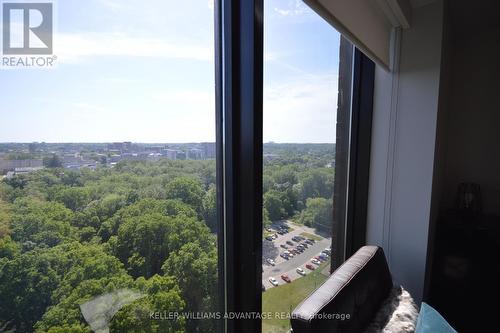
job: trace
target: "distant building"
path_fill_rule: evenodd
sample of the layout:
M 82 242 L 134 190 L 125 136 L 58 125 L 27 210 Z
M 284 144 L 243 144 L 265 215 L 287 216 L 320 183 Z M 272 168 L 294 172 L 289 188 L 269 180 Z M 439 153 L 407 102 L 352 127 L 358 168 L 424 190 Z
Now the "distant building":
M 264 160 L 271 161 L 276 159 L 279 158 L 279 155 L 275 154 L 264 154 L 263 156 Z
M 163 157 L 164 156 L 160 153 L 157 153 L 153 152 L 148 155 L 148 160 L 154 161 L 158 161 L 159 159 Z
M 196 160 L 200 160 L 204 158 L 204 151 L 200 149 L 194 148 L 193 148 L 189 150 L 188 149 L 186 157 L 187 159 Z
M 163 152 L 164 156 L 168 159 L 172 160 L 176 160 L 177 159 L 177 155 L 178 151 L 177 150 L 169 149 L 164 149 Z
M 43 160 L 41 159 L 37 159 L 15 160 L 6 160 L 2 159 L 1 161 L 0 159 L 0 173 L 4 174 L 10 171 L 15 171 L 16 168 L 43 168 Z
M 116 142 L 108 144 L 108 150 L 115 150 L 121 152 L 121 153 L 126 152 L 131 152 L 133 148 L 132 142 Z
M 185 152 L 181 151 L 177 151 L 177 156 L 176 154 L 177 158 L 175 159 L 181 160 L 185 160 L 186 158 L 187 157 Z
M 122 159 L 121 155 L 115 154 L 114 154 L 107 158 L 107 159 L 110 164 L 115 163 L 115 164 L 121 160 Z
M 200 144 L 204 153 L 204 159 L 215 159 L 216 157 L 216 146 L 215 142 L 205 142 Z
M 160 152 L 166 148 L 163 146 L 147 146 L 143 148 L 145 149 L 144 150 L 151 152 L 159 153 Z

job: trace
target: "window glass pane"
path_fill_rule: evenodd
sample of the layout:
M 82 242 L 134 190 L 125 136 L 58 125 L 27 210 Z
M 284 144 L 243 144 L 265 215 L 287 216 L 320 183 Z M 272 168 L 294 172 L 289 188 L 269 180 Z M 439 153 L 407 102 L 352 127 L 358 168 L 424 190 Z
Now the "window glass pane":
M 7 56 L 4 46 L 0 82 L 2 95 L 0 116 L 0 332 L 88 332 L 108 328 L 113 332 L 215 332 L 215 321 L 184 317 L 217 310 L 217 256 L 215 170 L 214 25 L 213 1 L 64 0 L 55 2 L 52 10 L 25 8 L 17 9 L 30 14 L 30 27 L 46 20 L 53 14 L 53 50 L 47 55 L 23 55 L 19 48 Z M 48 30 L 23 35 L 23 15 L 15 15 L 9 27 L 14 46 L 29 37 L 28 47 L 46 48 Z
M 263 206 L 264 225 L 262 266 L 263 312 L 271 314 L 271 319 L 263 319 L 263 332 L 288 332 L 290 328 L 290 314 L 296 306 L 326 279 L 330 272 L 332 236 L 341 232 L 333 222 L 333 202 L 335 167 L 340 34 L 301 1 L 265 0 L 264 45 L 265 54 L 264 73 L 264 143 Z

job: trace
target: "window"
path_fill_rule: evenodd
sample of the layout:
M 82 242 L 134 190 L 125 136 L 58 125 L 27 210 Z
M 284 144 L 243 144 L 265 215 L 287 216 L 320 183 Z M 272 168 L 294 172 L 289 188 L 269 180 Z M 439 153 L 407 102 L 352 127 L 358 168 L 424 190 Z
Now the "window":
M 2 103 L 0 118 L 0 332 L 79 332 L 109 328 L 111 332 L 216 332 L 216 320 L 193 318 L 199 312 L 212 312 L 218 309 L 218 278 L 214 63 L 214 16 L 213 1 L 153 1 L 111 0 L 65 1 L 54 3 L 53 63 L 54 67 L 33 68 L 1 68 Z M 48 19 L 49 13 L 36 11 L 34 19 Z M 7 57 L 22 61 L 30 59 L 15 53 Z M 43 43 L 45 39 L 33 33 L 29 37 Z M 15 24 L 23 25 L 22 14 Z M 40 64 L 49 57 L 40 55 Z
M 290 314 L 297 305 L 328 278 L 330 271 L 331 257 L 338 254 L 332 250 L 332 235 L 339 239 L 344 236 L 341 224 L 333 223 L 334 180 L 336 176 L 337 106 L 339 75 L 340 34 L 303 2 L 264 0 L 264 55 L 263 208 L 262 311 L 273 315 L 262 322 L 262 332 L 288 332 L 290 328 Z M 342 193 L 345 198 L 346 188 L 344 184 Z
M 263 278 L 272 277 L 262 266 L 272 258 L 263 244 L 275 244 L 278 256 L 291 244 L 275 242 L 288 236 L 297 254 L 278 279 L 297 290 L 276 309 L 288 311 L 310 290 L 363 241 L 368 168 L 373 64 L 301 2 L 266 1 L 258 0 L 172 1 L 92 0 L 84 2 L 74 0 L 39 6 L 29 1 L 2 7 L 2 34 L 0 142 L 0 331 L 55 332 L 99 330 L 167 332 L 256 332 L 268 329 L 286 330 L 286 321 L 263 323 L 259 314 L 277 300 L 270 289 L 262 294 Z M 315 258 L 314 271 L 298 260 Z M 293 270 L 289 285 L 283 276 Z M 263 31 L 263 19 L 270 30 Z M 311 117 L 299 118 L 306 111 Z M 339 104 L 335 120 L 337 94 Z
M 305 220 L 310 217 L 307 206 L 295 206 L 287 212 L 286 182 L 267 181 L 266 167 L 272 175 L 272 163 L 293 162 L 293 157 L 288 160 L 278 155 L 291 151 L 296 158 L 301 149 L 299 145 L 264 144 L 266 133 L 266 119 L 273 118 L 269 109 L 269 90 L 282 94 L 291 93 L 268 85 L 269 74 L 277 68 L 270 69 L 274 55 L 263 51 L 269 47 L 269 37 L 264 29 L 271 27 L 269 11 L 284 15 L 286 24 L 274 32 L 282 44 L 308 34 L 299 28 L 296 35 L 285 33 L 292 21 L 286 22 L 286 17 L 307 10 L 298 2 L 286 8 L 281 1 L 276 7 L 272 1 L 216 1 L 216 47 L 217 85 L 218 146 L 223 168 L 218 168 L 219 178 L 220 225 L 223 229 L 223 259 L 222 288 L 225 311 L 252 314 L 259 313 L 274 302 L 275 307 L 290 313 L 294 303 L 300 302 L 302 289 L 292 281 L 289 285 L 281 276 L 273 278 L 281 279 L 297 298 L 282 305 L 278 299 L 266 296 L 267 291 L 262 292 L 271 274 L 264 272 L 263 263 L 271 265 L 270 270 L 275 269 L 266 254 L 265 243 L 277 241 L 264 238 L 287 237 L 278 234 L 280 223 L 271 224 L 271 214 L 280 219 L 292 216 Z M 338 61 L 339 90 L 333 89 L 325 98 L 331 101 L 331 118 L 323 124 L 313 123 L 311 128 L 331 128 L 331 143 L 335 142 L 335 150 L 330 149 L 335 161 L 334 192 L 331 235 L 333 244 L 326 252 L 330 257 L 330 270 L 334 269 L 353 250 L 363 244 L 369 162 L 369 152 L 374 64 L 331 28 L 330 32 L 337 37 L 337 49 L 331 53 L 331 62 Z M 287 320 L 266 323 L 259 317 L 251 317 L 246 319 L 224 321 L 224 329 L 228 332 L 286 331 Z M 282 133 L 285 142 L 296 133 L 277 127 L 297 120 L 280 118 L 277 124 L 271 124 L 270 128 Z M 313 146 L 308 147 L 313 161 L 328 157 L 328 144 L 314 153 Z M 283 74 L 289 78 L 298 72 L 294 66 L 282 66 L 274 78 L 279 80 Z M 322 63 L 307 58 L 308 50 L 299 49 L 313 68 Z M 273 254 L 279 254 L 284 243 L 271 246 Z M 337 125 L 335 125 L 335 98 L 338 93 Z M 306 288 L 321 282 L 321 277 L 311 280 Z M 277 174 L 286 171 L 286 167 L 276 167 Z M 306 277 L 297 279 L 301 282 L 308 281 Z M 326 82 L 336 85 L 336 79 Z M 331 208 L 333 201 L 325 199 Z M 278 110 L 283 105 L 275 103 Z M 340 52 L 339 61 L 334 58 Z M 285 288 L 278 286 L 269 290 Z M 299 99 L 307 96 L 298 94 Z M 328 265 L 328 261 L 318 265 Z M 309 34 L 312 39 L 318 36 Z M 271 321 L 276 319 L 272 313 Z

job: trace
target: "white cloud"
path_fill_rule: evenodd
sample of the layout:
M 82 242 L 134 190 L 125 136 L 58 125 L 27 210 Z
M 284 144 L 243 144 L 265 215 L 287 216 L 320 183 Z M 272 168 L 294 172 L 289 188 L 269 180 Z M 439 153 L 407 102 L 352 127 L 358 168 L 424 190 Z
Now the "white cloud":
M 69 34 L 63 33 L 56 36 L 56 41 L 55 52 L 60 62 L 67 62 L 72 63 L 77 62 L 89 57 L 110 56 L 121 57 L 119 56 L 138 57 L 153 57 L 177 59 L 187 59 L 205 61 L 212 61 L 213 57 L 213 49 L 211 45 L 203 46 L 203 45 L 172 43 L 156 38 L 150 38 L 132 37 L 117 33 L 91 33 Z
M 307 10 L 308 9 L 305 4 L 301 3 L 303 2 L 299 0 L 294 0 L 288 4 L 287 8 L 279 8 L 275 7 L 274 10 L 277 13 L 283 16 L 296 16 L 304 14 Z
M 288 82 L 264 87 L 264 140 L 282 142 L 334 142 L 336 137 L 336 120 L 338 85 L 338 77 L 335 73 L 325 75 L 299 75 Z

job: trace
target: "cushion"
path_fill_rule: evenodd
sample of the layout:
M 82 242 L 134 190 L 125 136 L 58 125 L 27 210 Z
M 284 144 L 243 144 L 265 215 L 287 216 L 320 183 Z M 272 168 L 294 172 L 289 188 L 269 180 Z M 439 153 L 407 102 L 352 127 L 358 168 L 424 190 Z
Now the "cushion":
M 422 303 L 418 319 L 415 333 L 457 333 L 439 313 L 434 309 L 426 303 Z
M 391 291 L 389 295 L 384 301 L 372 321 L 365 330 L 364 333 L 414 333 L 416 328 L 418 313 L 418 309 L 411 296 L 403 287 L 394 287 Z

